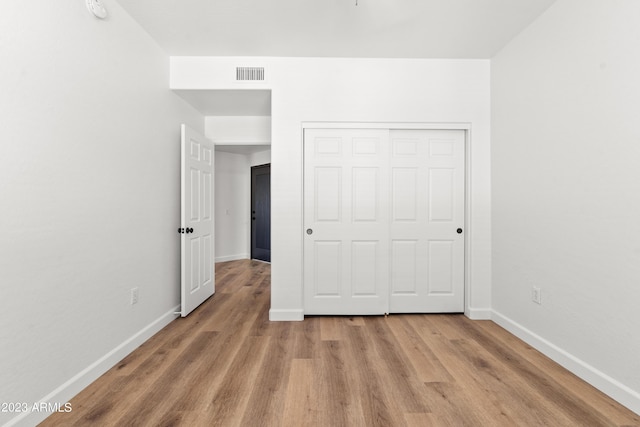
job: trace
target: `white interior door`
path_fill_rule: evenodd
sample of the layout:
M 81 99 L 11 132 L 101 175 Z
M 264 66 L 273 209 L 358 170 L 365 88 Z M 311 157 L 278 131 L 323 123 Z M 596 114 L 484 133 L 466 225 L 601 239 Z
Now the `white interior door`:
M 413 312 L 464 312 L 465 144 L 465 131 L 362 129 L 306 129 L 304 135 L 304 314 L 371 314 Z
M 464 312 L 464 239 L 465 207 L 465 132 L 460 130 L 392 130 L 390 134 L 391 148 L 390 159 L 391 175 L 390 270 L 390 312 Z
M 214 144 L 186 125 L 181 125 L 181 290 L 181 317 L 186 316 L 214 293 L 215 289 L 214 268 L 214 214 Z
M 380 314 L 388 312 L 388 243 L 389 239 L 388 214 L 388 130 L 359 130 L 311 129 L 305 130 L 304 143 L 305 168 L 304 173 L 304 252 L 305 314 Z

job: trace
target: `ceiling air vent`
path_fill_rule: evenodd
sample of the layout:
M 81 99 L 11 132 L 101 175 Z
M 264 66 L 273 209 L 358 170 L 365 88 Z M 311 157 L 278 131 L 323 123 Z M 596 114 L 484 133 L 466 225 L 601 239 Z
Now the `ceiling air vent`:
M 265 72 L 264 67 L 236 67 L 236 81 L 265 81 Z

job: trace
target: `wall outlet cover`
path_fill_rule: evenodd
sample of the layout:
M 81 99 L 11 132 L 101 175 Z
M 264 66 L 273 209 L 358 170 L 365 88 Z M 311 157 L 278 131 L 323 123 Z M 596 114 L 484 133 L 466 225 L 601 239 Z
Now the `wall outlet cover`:
M 541 289 L 538 287 L 534 286 L 532 289 L 532 301 L 538 304 L 541 304 Z

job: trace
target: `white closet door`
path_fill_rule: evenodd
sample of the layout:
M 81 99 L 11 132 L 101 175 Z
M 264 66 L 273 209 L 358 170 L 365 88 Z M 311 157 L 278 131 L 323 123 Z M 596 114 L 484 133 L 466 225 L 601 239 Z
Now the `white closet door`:
M 465 145 L 465 132 L 457 130 L 392 130 L 390 134 L 391 215 L 390 232 L 390 312 L 464 312 L 464 301 Z
M 388 130 L 336 129 L 306 129 L 304 137 L 304 283 L 305 314 L 382 314 L 388 312 L 389 281 L 389 203 Z

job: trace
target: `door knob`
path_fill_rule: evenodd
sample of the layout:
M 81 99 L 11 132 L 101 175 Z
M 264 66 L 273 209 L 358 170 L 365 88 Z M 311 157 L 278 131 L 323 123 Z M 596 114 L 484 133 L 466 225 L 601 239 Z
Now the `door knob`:
M 463 232 L 462 228 L 459 228 L 456 230 L 458 234 L 461 234 Z
M 313 232 L 314 231 L 310 228 L 306 230 L 306 233 L 309 235 L 311 235 Z
M 193 233 L 193 228 L 187 228 L 186 231 L 187 235 L 189 233 Z

